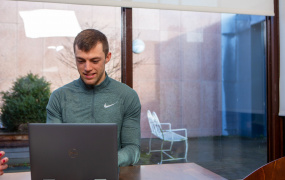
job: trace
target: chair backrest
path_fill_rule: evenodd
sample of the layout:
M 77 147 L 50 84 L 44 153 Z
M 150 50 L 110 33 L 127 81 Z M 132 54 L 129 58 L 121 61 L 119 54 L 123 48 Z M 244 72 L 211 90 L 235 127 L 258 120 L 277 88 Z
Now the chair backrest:
M 152 134 L 160 138 L 161 139 L 163 139 L 163 136 L 161 126 L 158 118 L 155 112 L 151 113 L 148 109 L 147 114 L 148 119 Z
M 154 124 L 153 120 L 153 117 L 151 112 L 150 111 L 149 109 L 147 112 L 148 121 L 150 126 L 150 128 L 152 133 L 154 134 L 154 127 L 153 122 Z
M 285 164 L 285 157 L 281 157 L 283 158 L 278 159 L 267 164 L 261 167 L 243 179 L 246 180 L 270 180 L 278 180 L 285 179 L 285 170 L 284 172 Z

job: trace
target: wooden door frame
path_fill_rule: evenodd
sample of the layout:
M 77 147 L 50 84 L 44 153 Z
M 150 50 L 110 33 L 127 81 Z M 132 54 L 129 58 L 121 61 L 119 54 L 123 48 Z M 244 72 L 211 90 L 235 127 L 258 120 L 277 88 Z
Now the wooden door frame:
M 126 84 L 132 88 L 133 86 L 133 70 L 132 41 L 132 8 L 128 8 L 122 7 L 121 10 L 121 36 L 121 81 Z
M 279 20 L 279 0 L 274 0 L 274 6 L 275 16 L 266 17 L 267 35 L 267 58 L 266 62 L 267 84 L 267 138 L 267 158 L 268 162 L 270 162 L 283 156 L 284 156 L 284 129 L 283 118 L 278 115 L 279 111 L 279 92 L 280 60 L 280 43 Z

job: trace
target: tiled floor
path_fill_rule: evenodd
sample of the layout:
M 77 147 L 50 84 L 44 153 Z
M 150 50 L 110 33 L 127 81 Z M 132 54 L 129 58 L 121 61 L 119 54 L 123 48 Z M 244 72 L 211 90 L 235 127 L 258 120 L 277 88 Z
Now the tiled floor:
M 188 154 L 187 162 L 194 162 L 195 163 L 229 180 L 241 179 L 259 167 L 266 163 L 267 149 L 266 139 L 251 139 L 236 137 L 207 137 L 203 138 L 190 138 L 188 141 Z M 10 168 L 5 172 L 25 171 L 29 171 L 29 152 L 27 147 L 23 147 L 19 148 L 8 148 L 4 149 L 10 158 Z M 149 139 L 141 139 L 141 158 L 138 164 L 156 164 L 160 163 L 161 157 L 159 152 L 156 152 L 148 154 Z M 183 156 L 185 151 L 185 143 L 181 142 L 174 143 L 172 154 L 174 157 Z M 160 149 L 160 145 L 161 141 L 157 139 L 153 139 L 153 148 Z M 185 160 L 176 160 L 178 161 L 164 162 L 162 163 L 177 163 L 186 162 Z M 24 166 L 15 166 L 15 164 L 20 164 Z

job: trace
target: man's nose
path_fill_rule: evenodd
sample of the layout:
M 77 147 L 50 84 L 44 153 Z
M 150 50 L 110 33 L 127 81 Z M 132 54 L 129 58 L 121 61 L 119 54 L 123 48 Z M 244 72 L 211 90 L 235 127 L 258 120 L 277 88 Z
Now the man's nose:
M 91 63 L 88 61 L 86 61 L 85 66 L 85 71 L 91 71 L 92 67 L 91 69 Z

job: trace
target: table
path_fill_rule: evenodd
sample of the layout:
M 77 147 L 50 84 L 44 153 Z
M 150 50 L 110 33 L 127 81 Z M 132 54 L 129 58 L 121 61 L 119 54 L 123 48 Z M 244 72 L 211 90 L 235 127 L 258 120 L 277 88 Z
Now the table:
M 174 164 L 149 165 L 134 166 L 122 167 L 120 169 L 120 176 L 119 180 L 174 180 L 178 180 L 176 179 L 183 180 L 226 180 L 226 179 L 200 166 L 194 163 L 178 163 Z M 5 176 L 5 180 L 31 180 L 30 172 L 21 172 L 17 173 L 7 173 L 3 175 L 3 179 Z
M 120 168 L 120 179 L 118 180 L 224 180 L 226 179 L 198 165 L 194 163 L 177 163 L 175 164 L 170 164 L 152 165 L 132 166 L 124 167 Z

